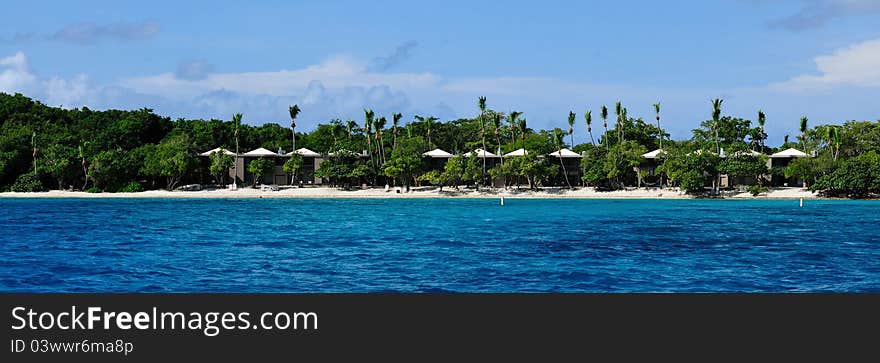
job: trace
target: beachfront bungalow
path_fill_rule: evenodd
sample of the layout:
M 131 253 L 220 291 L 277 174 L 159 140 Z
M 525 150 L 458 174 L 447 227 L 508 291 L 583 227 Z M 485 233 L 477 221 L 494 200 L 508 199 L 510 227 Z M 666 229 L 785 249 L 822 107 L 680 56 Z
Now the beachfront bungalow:
M 491 169 L 496 165 L 500 163 L 500 156 L 479 148 L 474 151 L 463 154 L 463 157 L 469 158 L 473 155 L 480 159 L 485 160 L 485 167 L 487 171 Z M 496 181 L 492 181 L 490 177 L 487 172 L 486 177 L 489 185 L 494 185 L 499 186 L 503 185 L 503 180 Z M 483 161 L 479 161 L 482 163 Z
M 260 148 L 241 154 L 236 160 L 236 178 L 245 182 L 251 181 L 251 183 L 259 181 L 260 184 L 287 184 L 288 176 L 283 170 L 283 165 L 286 160 L 279 153 L 268 150 L 264 148 Z M 248 165 L 253 161 L 262 158 L 272 160 L 274 166 L 273 170 L 270 174 L 262 176 L 254 176 L 247 172 Z
M 580 184 L 581 172 L 580 162 L 583 156 L 566 148 L 564 148 L 548 154 L 546 155 L 557 159 L 550 159 L 551 161 L 556 163 L 560 166 L 557 175 L 553 178 L 552 183 L 555 185 L 566 185 L 566 175 L 568 176 L 568 180 L 572 185 L 576 185 Z
M 528 151 L 522 148 L 521 148 L 514 151 L 507 153 L 503 155 L 505 158 L 511 157 L 524 156 L 528 154 Z
M 295 154 L 302 156 L 302 166 L 300 170 L 297 174 L 297 179 L 294 183 L 302 182 L 304 184 L 320 184 L 321 182 L 320 178 L 315 177 L 315 172 L 323 160 L 322 155 L 307 148 L 301 148 L 283 155 L 288 158 Z
M 759 184 L 759 180 L 753 176 L 731 177 L 726 174 L 721 174 L 721 187 L 744 186 L 755 185 Z M 747 151 L 738 151 L 733 153 L 731 157 L 737 157 L 747 155 L 758 157 L 765 155 L 752 149 Z M 722 149 L 722 153 L 721 157 L 725 158 L 729 156 Z
M 218 147 L 213 149 L 199 154 L 199 156 L 204 158 L 202 164 L 205 169 L 203 170 L 209 170 L 211 163 L 211 155 L 218 152 L 231 156 L 234 158 L 236 154 L 224 148 Z M 235 174 L 232 167 L 227 172 L 226 176 L 231 179 L 235 177 Z M 217 183 L 224 183 L 224 181 L 219 181 L 218 179 Z
M 634 167 L 634 170 L 637 174 L 637 176 L 640 180 L 639 184 L 645 183 L 649 185 L 653 183 L 659 185 L 660 181 L 660 174 L 655 172 L 656 169 L 659 164 L 659 159 L 667 153 L 661 149 L 657 149 L 641 155 L 644 160 L 640 164 L 639 166 Z
M 428 170 L 432 170 L 443 171 L 447 162 L 451 158 L 455 156 L 450 153 L 440 149 L 435 149 L 424 153 L 421 155 L 427 159 L 427 164 Z
M 768 166 L 771 170 L 783 168 L 790 164 L 795 159 L 811 156 L 799 150 L 792 148 L 790 148 L 770 155 L 768 162 Z M 771 173 L 771 185 L 774 186 L 801 187 L 805 187 L 803 180 L 796 178 L 786 178 L 778 173 Z

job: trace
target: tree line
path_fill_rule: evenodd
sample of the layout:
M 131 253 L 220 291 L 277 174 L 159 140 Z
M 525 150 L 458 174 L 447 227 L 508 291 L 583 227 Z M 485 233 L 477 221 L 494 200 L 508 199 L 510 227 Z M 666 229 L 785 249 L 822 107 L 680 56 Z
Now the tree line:
M 588 186 L 608 190 L 650 183 L 677 186 L 690 193 L 713 193 L 719 189 L 719 175 L 756 178 L 755 191 L 767 187 L 764 175 L 801 178 L 809 188 L 832 196 L 867 197 L 880 193 L 880 121 L 854 121 L 810 127 L 808 118 L 801 118 L 799 134 L 775 147 L 766 144 L 767 115 L 757 110 L 755 124 L 750 119 L 723 114 L 723 100 L 715 99 L 706 108 L 707 119 L 694 129 L 689 140 L 672 140 L 662 127 L 661 104 L 654 104 L 653 121 L 630 116 L 622 103 L 568 114 L 567 122 L 548 130 L 530 128 L 525 114 L 519 111 L 501 112 L 491 109 L 485 97 L 478 98 L 473 117 L 444 121 L 426 114 L 404 121 L 401 114 L 379 115 L 366 108 L 363 120 L 329 120 L 304 133 L 295 129 L 300 106 L 291 105 L 289 128 L 276 123 L 249 126 L 238 113 L 229 120 L 169 119 L 148 109 L 95 111 L 85 107 L 73 109 L 50 107 L 20 94 L 0 94 L 0 191 L 29 191 L 64 189 L 111 192 L 164 188 L 172 189 L 187 183 L 224 183 L 225 173 L 233 164 L 233 157 L 217 153 L 208 158 L 198 158 L 198 153 L 219 147 L 239 153 L 261 147 L 274 151 L 304 148 L 331 155 L 314 174 L 342 186 L 364 181 L 374 185 L 390 183 L 405 186 L 423 182 L 456 188 L 461 184 L 485 187 L 493 178 L 508 186 L 521 183 L 532 188 L 552 184 L 570 187 Z M 797 159 L 784 168 L 767 169 L 767 154 L 793 147 L 816 157 Z M 432 168 L 421 153 L 438 148 L 458 155 L 441 168 Z M 558 162 L 562 159 L 542 156 L 566 147 L 584 156 L 576 167 Z M 500 155 L 519 149 L 527 150 L 524 156 L 504 157 L 492 166 L 473 152 L 476 148 Z M 270 172 L 275 165 L 266 160 L 248 163 L 249 172 L 258 176 Z M 294 156 L 283 167 L 295 181 L 302 168 L 302 157 Z M 647 162 L 642 154 L 661 148 L 654 169 L 638 168 Z M 576 133 L 581 133 L 589 142 L 575 144 Z M 579 168 L 575 174 L 564 168 Z

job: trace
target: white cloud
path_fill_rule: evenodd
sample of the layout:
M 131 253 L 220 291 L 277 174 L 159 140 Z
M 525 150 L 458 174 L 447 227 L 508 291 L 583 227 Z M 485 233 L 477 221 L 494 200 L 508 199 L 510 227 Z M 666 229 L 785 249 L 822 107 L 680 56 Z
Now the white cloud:
M 832 54 L 816 57 L 815 61 L 819 75 L 801 75 L 784 82 L 771 85 L 771 88 L 790 90 L 805 90 L 843 86 L 880 87 L 880 39 L 875 39 L 850 46 L 836 51 Z
M 36 76 L 29 71 L 25 54 L 20 51 L 15 54 L 4 58 L 0 58 L 0 91 L 11 93 L 18 92 L 26 92 L 31 90 L 36 80 Z

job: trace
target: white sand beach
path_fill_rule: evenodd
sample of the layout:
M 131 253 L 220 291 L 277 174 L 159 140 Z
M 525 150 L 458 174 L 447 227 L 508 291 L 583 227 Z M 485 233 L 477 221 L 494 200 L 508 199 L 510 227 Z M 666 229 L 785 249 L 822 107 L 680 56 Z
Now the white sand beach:
M 346 190 L 328 187 L 283 187 L 276 191 L 245 187 L 234 191 L 226 189 L 208 189 L 197 191 L 176 191 L 154 190 L 135 193 L 90 193 L 54 190 L 46 192 L 32 193 L 20 193 L 12 192 L 0 193 L 0 198 L 448 198 L 548 198 L 617 199 L 687 199 L 695 198 L 674 188 L 631 188 L 611 192 L 597 191 L 593 188 L 578 188 L 571 190 L 564 188 L 543 188 L 537 191 L 532 191 L 525 188 L 518 189 L 483 188 L 479 191 L 465 188 L 457 189 L 445 187 L 441 193 L 437 187 L 413 187 L 407 194 L 393 187 L 387 191 L 383 188 L 373 188 Z M 802 188 L 777 188 L 755 197 L 746 192 L 726 192 L 723 197 L 731 199 L 822 199 L 817 195 Z

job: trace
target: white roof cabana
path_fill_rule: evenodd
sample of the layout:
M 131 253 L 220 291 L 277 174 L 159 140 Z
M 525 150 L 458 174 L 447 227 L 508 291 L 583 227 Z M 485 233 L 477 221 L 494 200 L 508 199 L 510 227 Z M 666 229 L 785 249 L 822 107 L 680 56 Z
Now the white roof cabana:
M 753 150 L 749 150 L 747 151 L 738 151 L 733 153 L 732 155 L 733 157 L 744 156 L 758 156 L 765 155 L 761 153 Z
M 498 157 L 498 155 L 488 152 L 482 149 L 478 149 L 473 152 L 473 153 L 469 152 L 464 154 L 464 157 L 469 157 L 475 153 L 477 157 L 482 158 L 493 158 Z
M 507 157 L 524 156 L 528 154 L 528 151 L 522 148 L 516 150 L 503 155 L 503 156 Z
M 564 148 L 557 151 L 547 154 L 548 156 L 552 156 L 564 158 L 580 158 L 583 156 L 570 150 L 566 148 Z
M 275 152 L 273 152 L 264 148 L 260 148 L 253 150 L 243 154 L 244 156 L 253 157 L 279 156 L 279 154 Z
M 218 147 L 218 148 L 213 149 L 199 154 L 201 156 L 212 156 L 210 155 L 216 152 L 221 152 L 227 155 L 235 156 L 234 155 L 236 154 L 232 152 L 223 148 Z
M 322 155 L 318 153 L 306 148 L 301 148 L 286 154 L 283 156 L 291 156 L 295 153 L 305 157 L 319 157 Z
M 770 155 L 771 158 L 792 158 L 809 157 L 809 155 L 803 152 L 793 148 L 790 148 Z
M 454 155 L 438 148 L 424 153 L 422 155 L 427 157 L 434 158 L 452 158 Z
M 643 158 L 648 159 L 654 159 L 658 158 L 661 154 L 666 154 L 666 152 L 661 149 L 657 149 L 650 152 L 643 154 L 642 155 Z

